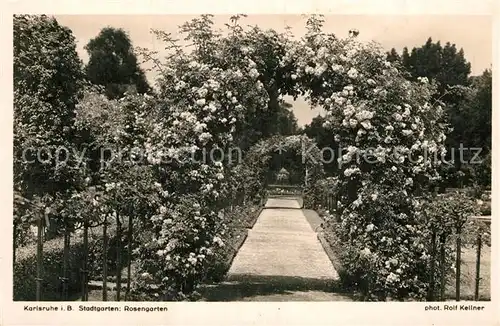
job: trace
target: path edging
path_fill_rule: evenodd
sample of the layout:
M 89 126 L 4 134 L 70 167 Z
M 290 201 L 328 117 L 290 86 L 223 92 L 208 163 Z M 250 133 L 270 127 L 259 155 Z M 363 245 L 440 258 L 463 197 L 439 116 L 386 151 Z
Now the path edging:
M 336 254 L 332 248 L 331 247 L 328 241 L 322 232 L 320 231 L 321 232 L 317 232 L 317 237 L 323 248 L 329 259 L 340 277 L 344 272 L 344 269 L 339 260 Z
M 248 230 L 253 228 L 253 227 L 256 223 L 261 213 L 264 209 L 265 208 L 264 206 L 260 206 L 255 213 L 255 216 L 253 220 L 250 224 L 249 227 L 246 227 L 241 240 L 237 243 L 237 246 L 233 247 L 234 250 L 228 263 L 226 273 L 225 271 L 224 279 L 226 280 L 228 275 L 227 275 L 229 271 L 238 252 L 245 242 L 248 236 Z
M 242 246 L 246 240 L 248 236 L 248 229 L 245 229 L 244 234 L 243 232 L 242 237 L 237 244 L 237 246 L 233 247 L 234 250 L 230 257 L 229 261 L 226 267 L 227 267 L 227 269 L 225 273 L 224 280 L 227 276 L 227 274 L 237 254 L 239 250 Z
M 247 229 L 252 229 L 256 223 L 258 219 L 258 218 L 262 212 L 266 207 L 262 205 L 257 210 L 255 214 L 256 214 L 253 219 L 250 223 L 251 224 L 247 225 Z

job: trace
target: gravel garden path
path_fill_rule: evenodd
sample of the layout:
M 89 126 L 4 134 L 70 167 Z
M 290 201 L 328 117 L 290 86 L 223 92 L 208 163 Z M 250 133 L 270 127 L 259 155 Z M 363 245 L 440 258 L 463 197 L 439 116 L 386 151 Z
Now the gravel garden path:
M 207 288 L 205 295 L 206 301 L 352 301 L 347 295 L 340 294 L 336 290 L 339 277 L 330 260 L 318 239 L 315 231 L 306 217 L 298 202 L 292 199 L 276 199 L 270 198 L 257 220 L 253 228 L 249 230 L 248 237 L 234 259 L 225 281 Z

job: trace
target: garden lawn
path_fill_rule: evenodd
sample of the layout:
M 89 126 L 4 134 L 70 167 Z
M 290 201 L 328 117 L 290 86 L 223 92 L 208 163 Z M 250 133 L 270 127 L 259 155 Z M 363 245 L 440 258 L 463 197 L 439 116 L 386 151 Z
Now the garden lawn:
M 323 220 L 316 211 L 308 209 L 303 209 L 302 212 L 313 230 L 317 232 L 319 231 L 319 228 L 323 222 Z
M 460 296 L 462 300 L 474 300 L 476 265 L 476 248 L 463 248 L 461 256 L 462 260 L 461 269 L 461 277 Z M 486 246 L 482 248 L 480 267 L 480 277 L 481 277 L 479 289 L 479 300 L 491 300 L 491 247 Z M 455 279 L 451 279 L 451 284 L 447 287 L 446 296 L 447 300 L 453 300 L 455 297 L 456 286 L 455 285 Z

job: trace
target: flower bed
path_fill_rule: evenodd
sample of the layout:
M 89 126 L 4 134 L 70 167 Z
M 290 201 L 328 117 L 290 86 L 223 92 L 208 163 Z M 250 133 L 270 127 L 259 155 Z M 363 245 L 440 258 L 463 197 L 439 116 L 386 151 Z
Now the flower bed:
M 360 250 L 358 241 L 354 237 L 346 241 L 344 232 L 345 222 L 339 219 L 336 212 L 329 212 L 322 209 L 318 210 L 324 219 L 322 234 L 338 261 L 337 268 L 344 286 L 362 294 L 362 300 L 419 300 L 429 295 L 429 289 L 431 276 L 434 272 L 434 292 L 440 288 L 440 273 L 442 264 L 446 272 L 445 282 L 449 285 L 456 276 L 454 268 L 456 253 L 456 240 L 459 235 L 462 240 L 462 248 L 468 250 L 474 245 L 478 233 L 483 234 L 484 244 L 489 245 L 489 232 L 483 228 L 482 223 L 468 222 L 468 217 L 473 216 L 476 209 L 474 200 L 465 194 L 456 192 L 433 197 L 425 201 L 421 198 L 420 218 L 412 223 L 407 219 L 398 227 L 414 228 L 417 235 L 412 238 L 403 238 L 403 232 L 391 233 L 385 228 L 369 224 L 363 228 L 359 226 L 352 226 L 350 230 L 354 233 L 364 234 L 363 238 L 378 234 L 377 246 L 373 249 L 380 253 L 380 249 L 385 248 L 383 253 L 374 254 L 367 250 Z M 398 245 L 400 249 L 405 248 L 407 256 L 415 256 L 418 252 L 421 266 L 414 266 L 410 268 L 402 257 L 398 253 L 389 251 L 390 246 Z M 387 291 L 391 283 L 401 283 L 401 287 L 395 291 Z M 413 272 L 413 284 L 406 283 L 409 278 L 405 273 Z M 386 281 L 378 284 L 380 275 L 386 275 Z M 432 248 L 432 234 L 435 235 L 435 249 Z M 444 247 L 444 261 L 441 260 L 440 251 Z M 420 292 L 406 292 L 412 287 Z M 369 266 L 372 270 L 367 274 Z M 416 259 L 412 264 L 418 264 Z M 434 268 L 432 273 L 432 264 Z
M 235 256 L 246 239 L 249 228 L 253 227 L 263 207 L 253 204 L 243 206 L 236 206 L 233 210 L 226 213 L 224 219 L 227 223 L 227 228 L 220 240 L 222 245 L 213 250 L 203 266 L 201 279 L 191 292 L 180 295 L 175 300 L 184 300 L 195 301 L 200 299 L 200 294 L 195 290 L 203 283 L 212 283 L 222 281 L 230 267 Z M 134 290 L 130 299 L 136 301 L 144 301 L 171 300 L 171 297 L 166 296 L 158 286 L 149 283 L 149 286 L 143 287 L 140 291 Z

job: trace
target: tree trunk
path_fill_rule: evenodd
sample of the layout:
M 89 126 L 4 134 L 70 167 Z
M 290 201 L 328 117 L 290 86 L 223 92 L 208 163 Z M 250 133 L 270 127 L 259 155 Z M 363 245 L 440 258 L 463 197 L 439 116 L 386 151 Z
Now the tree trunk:
M 460 301 L 460 295 L 461 267 L 461 228 L 457 229 L 456 250 L 456 263 L 455 261 L 456 267 L 456 301 Z
M 480 271 L 481 255 L 482 239 L 481 234 L 480 232 L 477 238 L 477 242 L 476 261 L 476 267 L 475 284 L 474 301 L 478 301 L 479 297 L 480 276 Z
M 132 245 L 133 227 L 132 218 L 130 215 L 128 218 L 128 239 L 128 249 L 127 247 L 128 253 L 127 274 L 127 280 L 126 297 L 126 301 L 128 298 L 130 293 L 131 281 L 131 271 L 132 251 Z
M 440 300 L 443 301 L 445 300 L 446 277 L 446 258 L 445 254 L 446 246 L 446 235 L 442 233 L 441 238 L 440 258 L 441 264 L 441 273 L 440 278 L 441 276 L 440 283 Z
M 63 274 L 61 278 L 62 286 L 62 291 L 61 296 L 63 301 L 67 301 L 68 291 L 68 271 L 69 259 L 70 237 L 69 226 L 65 224 L 64 239 L 63 260 Z
M 434 301 L 435 295 L 434 284 L 435 286 L 435 273 L 436 253 L 437 249 L 436 238 L 436 232 L 433 230 L 431 238 L 431 255 L 430 272 L 429 289 L 427 301 Z
M 43 260 L 43 223 L 42 214 L 40 214 L 37 223 L 37 256 L 36 254 L 37 260 L 37 269 L 36 290 L 36 301 L 41 301 L 42 292 Z
M 84 223 L 83 244 L 83 256 L 82 277 L 82 301 L 88 301 L 88 246 L 88 228 L 89 228 L 87 219 L 85 219 Z
M 119 213 L 118 212 L 116 216 L 117 228 L 116 232 L 117 240 L 116 248 L 117 254 L 116 279 L 116 300 L 120 302 L 121 290 L 121 284 L 122 264 L 121 260 L 122 256 L 121 254 L 122 248 L 122 243 L 121 239 L 122 233 L 122 227 Z
M 107 215 L 104 216 L 103 235 L 103 246 L 102 250 L 103 260 L 103 287 L 102 292 L 103 290 L 102 297 L 103 301 L 107 301 L 107 288 L 108 266 L 108 248 L 107 227 Z

